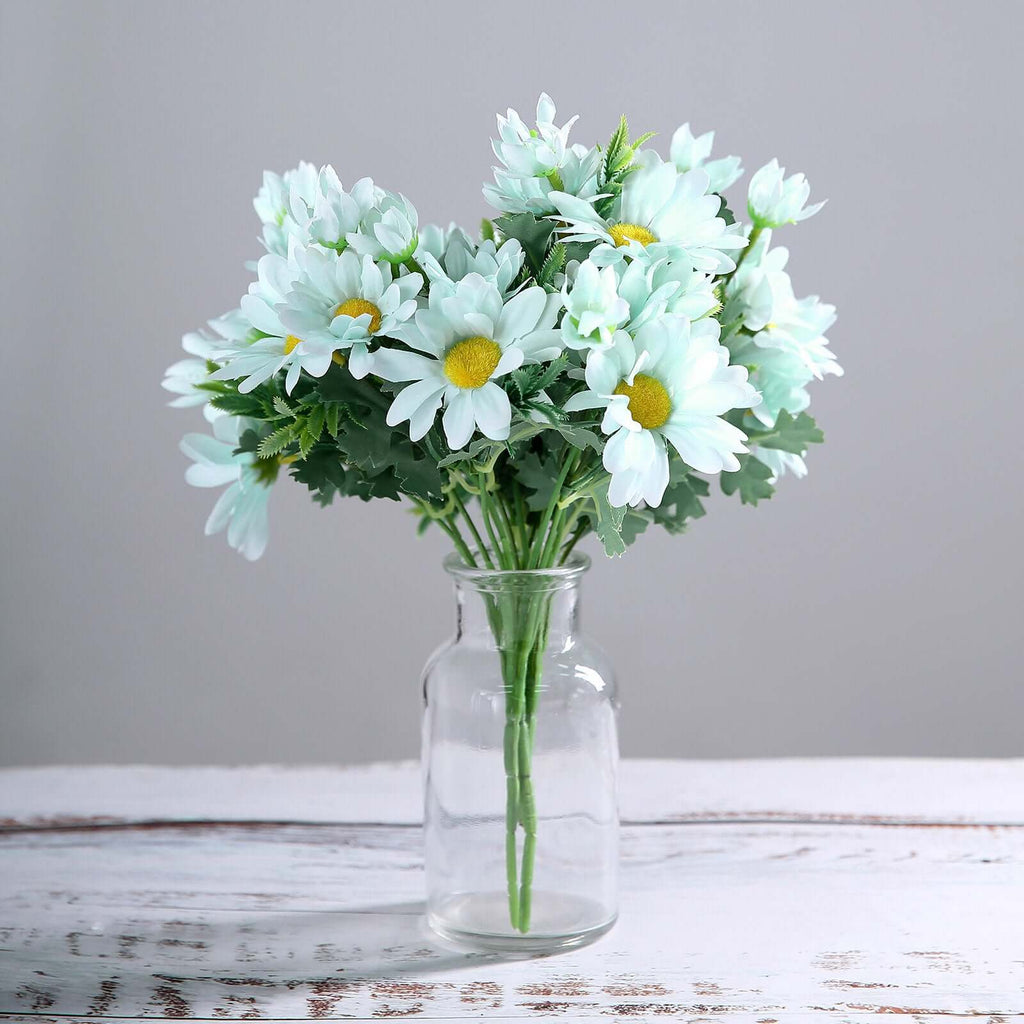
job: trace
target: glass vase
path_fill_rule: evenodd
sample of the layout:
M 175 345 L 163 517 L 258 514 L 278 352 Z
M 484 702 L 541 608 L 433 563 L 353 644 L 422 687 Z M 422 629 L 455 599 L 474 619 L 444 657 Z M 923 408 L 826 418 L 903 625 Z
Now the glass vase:
M 441 937 L 477 949 L 529 954 L 577 946 L 597 938 L 613 925 L 617 912 L 618 823 L 616 785 L 618 755 L 615 682 L 605 655 L 579 633 L 579 582 L 591 563 L 581 554 L 562 567 L 528 571 L 494 571 L 469 568 L 455 555 L 444 563 L 456 586 L 457 622 L 455 637 L 433 654 L 424 671 L 423 765 L 425 786 L 425 840 L 428 922 Z

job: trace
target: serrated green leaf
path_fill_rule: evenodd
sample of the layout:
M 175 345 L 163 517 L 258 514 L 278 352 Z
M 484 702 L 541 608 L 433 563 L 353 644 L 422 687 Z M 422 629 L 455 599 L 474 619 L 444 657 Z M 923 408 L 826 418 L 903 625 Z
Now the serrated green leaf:
M 297 424 L 293 422 L 285 425 L 274 431 L 261 441 L 257 450 L 257 456 L 261 459 L 270 458 L 279 454 L 295 439 Z
M 556 275 L 562 271 L 566 263 L 567 249 L 564 243 L 559 242 L 553 245 L 542 266 L 538 275 L 538 283 L 546 287 L 550 286 Z
M 763 436 L 751 435 L 751 443 L 766 448 L 780 450 L 800 455 L 804 454 L 808 444 L 822 443 L 824 439 L 823 433 L 809 414 L 802 412 L 795 418 L 786 410 L 781 410 L 777 416 L 775 425 L 771 432 Z
M 558 467 L 549 461 L 542 460 L 538 454 L 531 452 L 512 462 L 512 471 L 518 481 L 530 492 L 527 497 L 527 505 L 531 510 L 540 511 L 548 507 L 558 476 Z
M 671 481 L 659 507 L 649 509 L 653 521 L 662 526 L 671 534 L 678 534 L 684 532 L 689 520 L 699 518 L 707 514 L 699 497 L 705 496 L 710 492 L 707 482 L 700 478 L 689 474 L 683 464 L 674 459 L 672 466 L 675 479 Z
M 626 507 L 612 507 L 608 501 L 608 482 L 604 482 L 592 490 L 585 501 L 584 513 L 591 521 L 594 531 L 600 539 L 608 556 L 612 557 L 620 555 L 626 551 L 627 544 L 622 535 L 622 527 L 626 512 Z
M 539 275 L 544 262 L 550 240 L 555 228 L 554 223 L 545 219 L 539 219 L 528 213 L 508 215 L 497 218 L 494 223 L 506 238 L 516 238 L 522 245 L 526 258 L 526 263 L 534 276 Z
M 279 396 L 274 396 L 273 401 L 273 408 L 279 413 L 284 416 L 293 417 L 295 413 L 291 406 Z
M 776 489 L 768 481 L 772 474 L 772 469 L 747 453 L 737 456 L 741 468 L 735 472 L 723 472 L 720 476 L 720 483 L 723 493 L 730 496 L 738 490 L 742 504 L 757 505 L 758 501 L 770 498 Z
M 332 402 L 324 406 L 325 412 L 325 423 L 328 433 L 335 439 L 338 433 L 339 417 L 341 407 L 340 403 Z
M 260 419 L 264 417 L 264 409 L 263 402 L 259 396 L 252 394 L 233 393 L 220 394 L 213 397 L 210 404 L 215 408 L 220 409 L 232 415 L 241 416 Z

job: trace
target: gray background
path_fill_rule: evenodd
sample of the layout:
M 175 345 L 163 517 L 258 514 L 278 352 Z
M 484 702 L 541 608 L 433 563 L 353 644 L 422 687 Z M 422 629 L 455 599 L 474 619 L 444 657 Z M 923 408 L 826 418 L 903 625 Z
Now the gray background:
M 798 294 L 819 293 L 841 310 L 831 337 L 848 375 L 817 386 L 813 408 L 829 439 L 811 458 L 811 474 L 756 510 L 720 498 L 683 539 L 652 532 L 617 562 L 598 561 L 586 584 L 586 625 L 607 647 L 622 676 L 624 753 L 672 756 L 835 754 L 1019 755 L 1022 361 L 1019 88 L 1021 5 L 1014 3 L 449 4 L 5 3 L 0 6 L 0 110 L 3 469 L 0 499 L 0 763 L 350 761 L 415 754 L 418 741 L 418 669 L 450 629 L 453 611 L 439 534 L 419 540 L 403 507 L 350 501 L 321 511 L 289 480 L 272 495 L 270 552 L 253 566 L 201 531 L 214 495 L 185 486 L 178 437 L 203 425 L 198 413 L 167 409 L 159 381 L 184 332 L 234 304 L 249 280 L 241 262 L 259 253 L 251 201 L 263 168 L 332 161 L 346 183 L 365 173 L 413 198 L 424 221 L 478 222 L 495 110 L 530 112 L 542 87 L 565 114 L 582 113 L 577 140 L 605 140 L 621 111 L 667 140 L 679 122 L 717 129 L 717 154 L 740 153 L 749 171 L 776 155 L 831 202 L 816 219 L 785 232 Z

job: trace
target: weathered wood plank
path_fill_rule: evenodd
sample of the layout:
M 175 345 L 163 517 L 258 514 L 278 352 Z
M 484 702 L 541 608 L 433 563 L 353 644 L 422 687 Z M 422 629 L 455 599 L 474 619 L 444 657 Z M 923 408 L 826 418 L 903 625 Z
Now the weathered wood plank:
M 1007 1015 L 1024 1011 L 1024 829 L 716 823 L 631 826 L 623 830 L 623 917 L 610 935 L 594 946 L 558 957 L 518 962 L 465 954 L 434 941 L 420 922 L 422 879 L 418 829 L 383 826 L 175 826 L 137 829 L 7 832 L 0 840 L 0 1012 L 106 1017 L 275 1018 L 412 1016 L 440 1020 L 470 1016 L 517 1018 L 557 1015 L 580 1020 L 699 1019 L 728 1015 L 765 1024 L 792 1014 L 827 1013 L 854 1022 L 889 1013 Z
M 1024 760 L 950 760 L 842 758 L 747 761 L 672 761 L 624 760 L 621 775 L 621 808 L 626 822 L 724 820 L 1024 824 Z M 175 820 L 370 823 L 415 824 L 421 819 L 419 767 L 412 763 L 343 767 L 162 768 L 158 767 L 17 768 L 0 770 L 0 826 L 34 826 Z

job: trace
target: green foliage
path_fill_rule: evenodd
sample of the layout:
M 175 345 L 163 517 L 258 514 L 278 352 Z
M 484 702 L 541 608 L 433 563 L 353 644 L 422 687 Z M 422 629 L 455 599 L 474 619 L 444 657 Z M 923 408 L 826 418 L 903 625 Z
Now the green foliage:
M 537 278 L 538 284 L 552 291 L 555 276 L 563 270 L 566 264 L 567 256 L 567 248 L 564 243 L 558 242 L 552 246 L 542 265 Z
M 528 508 L 534 511 L 541 511 L 547 507 L 553 493 L 559 470 L 554 460 L 550 458 L 542 458 L 537 452 L 531 452 L 512 462 L 512 472 L 521 485 L 530 492 L 526 500 Z
M 755 505 L 761 500 L 769 499 L 774 493 L 775 489 L 768 481 L 773 474 L 770 468 L 749 454 L 738 455 L 740 469 L 735 472 L 723 472 L 720 478 L 722 492 L 729 496 L 738 491 L 740 495 L 741 503 Z
M 736 223 L 736 219 L 734 214 L 727 204 L 725 197 L 718 193 L 716 193 L 722 201 L 722 203 L 717 216 L 723 219 L 728 226 Z
M 526 259 L 526 265 L 532 274 L 539 279 L 546 259 L 549 242 L 555 229 L 554 222 L 544 219 L 540 219 L 528 213 L 498 217 L 494 223 L 506 238 L 516 238 L 522 245 Z
M 765 448 L 780 450 L 800 455 L 804 453 L 809 444 L 821 443 L 825 440 L 823 433 L 809 414 L 802 412 L 795 418 L 785 409 L 778 414 L 773 430 L 761 435 L 750 434 L 750 442 Z
M 547 364 L 538 364 L 521 367 L 510 374 L 508 380 L 511 397 L 519 403 L 528 401 L 550 386 L 565 371 L 569 361 L 565 354 Z
M 652 138 L 655 133 L 647 132 L 630 142 L 627 118 L 623 115 L 606 148 L 599 183 L 601 193 L 606 197 L 595 203 L 595 210 L 602 216 L 607 216 L 617 196 L 621 193 L 624 180 L 635 168 L 634 159 L 636 152 L 642 144 Z
M 652 521 L 662 526 L 671 534 L 678 534 L 684 532 L 690 520 L 702 517 L 706 514 L 701 498 L 709 495 L 709 487 L 708 482 L 692 474 L 687 466 L 678 460 L 672 460 L 670 482 L 659 508 L 649 509 Z

